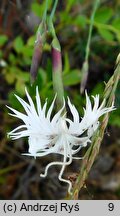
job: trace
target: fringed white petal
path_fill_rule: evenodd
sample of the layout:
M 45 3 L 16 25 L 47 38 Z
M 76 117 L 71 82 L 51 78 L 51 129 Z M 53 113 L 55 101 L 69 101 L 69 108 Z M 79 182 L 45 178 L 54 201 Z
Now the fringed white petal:
M 51 121 L 51 124 L 55 127 L 56 124 L 61 117 L 61 115 L 65 107 L 65 102 L 64 100 L 63 107 L 56 113 Z
M 38 87 L 36 87 L 36 101 L 38 114 L 40 117 L 41 111 L 41 102 L 38 90 Z
M 105 106 L 105 99 L 99 106 L 99 95 L 93 96 L 93 107 L 89 97 L 86 91 L 86 108 L 84 108 L 84 115 L 81 121 L 80 120 L 78 111 L 68 98 L 68 105 L 71 113 L 73 117 L 73 120 L 69 120 L 63 112 L 65 107 L 65 101 L 63 98 L 63 105 L 61 109 L 52 117 L 52 113 L 55 105 L 56 95 L 54 98 L 48 110 L 47 109 L 47 99 L 42 108 L 40 97 L 38 91 L 38 87 L 36 87 L 36 108 L 26 88 L 25 90 L 28 101 L 28 103 L 21 98 L 19 96 L 15 95 L 17 99 L 23 107 L 26 114 L 24 114 L 8 106 L 7 107 L 13 112 L 8 114 L 22 120 L 23 124 L 19 126 L 7 134 L 13 139 L 18 139 L 24 137 L 28 137 L 28 145 L 29 143 L 28 153 L 24 153 L 23 155 L 32 156 L 35 158 L 38 157 L 42 157 L 52 153 L 59 154 L 63 157 L 63 161 L 57 161 L 49 163 L 46 167 L 44 173 L 40 175 L 43 177 L 47 176 L 48 170 L 51 166 L 56 165 L 60 165 L 61 169 L 58 176 L 59 180 L 68 184 L 69 184 L 68 190 L 70 194 L 71 192 L 72 185 L 70 181 L 63 178 L 63 173 L 67 165 L 71 164 L 73 159 L 80 159 L 84 158 L 75 156 L 81 149 L 91 143 L 91 139 L 93 135 L 99 126 L 99 118 L 106 113 L 110 112 L 115 109 L 113 105 L 107 108 Z
M 47 113 L 47 119 L 50 121 L 52 111 L 53 111 L 54 106 L 57 95 L 56 94 L 51 105 Z
M 77 123 L 79 123 L 79 114 L 77 110 L 73 104 L 71 102 L 68 96 L 68 105 L 73 116 L 73 121 Z

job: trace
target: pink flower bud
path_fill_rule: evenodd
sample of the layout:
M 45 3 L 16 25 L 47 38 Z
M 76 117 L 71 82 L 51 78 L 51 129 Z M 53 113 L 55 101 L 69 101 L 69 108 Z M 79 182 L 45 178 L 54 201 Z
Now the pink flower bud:
M 44 23 L 42 22 L 39 27 L 38 29 L 37 36 L 35 43 L 33 55 L 32 60 L 31 69 L 30 67 L 31 82 L 33 83 L 35 80 L 36 79 L 38 70 L 41 60 L 43 49 L 46 39 L 46 28 Z
M 64 91 L 62 77 L 62 64 L 61 51 L 59 42 L 57 38 L 55 37 L 52 42 L 52 62 L 53 78 L 53 85 L 55 93 L 57 93 L 57 103 L 58 109 L 62 104 L 63 103 Z

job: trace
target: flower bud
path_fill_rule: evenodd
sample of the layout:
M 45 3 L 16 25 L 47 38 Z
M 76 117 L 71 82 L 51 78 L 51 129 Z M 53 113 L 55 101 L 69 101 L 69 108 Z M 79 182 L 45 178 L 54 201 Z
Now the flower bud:
M 57 38 L 58 37 L 54 37 L 53 41 L 52 42 L 52 62 L 53 78 L 53 85 L 55 93 L 57 93 L 57 102 L 58 106 L 61 106 L 63 103 L 64 91 L 63 87 L 62 74 L 62 65 L 61 50 L 59 42 Z
M 41 60 L 43 49 L 46 39 L 46 26 L 44 22 L 41 22 L 41 23 L 38 29 L 35 43 L 33 55 L 32 60 L 31 69 L 30 67 L 31 83 L 33 83 L 34 82 L 37 76 L 38 68 Z
M 62 63 L 61 54 L 61 50 L 59 42 L 57 38 L 54 38 L 52 42 L 52 60 L 53 72 L 56 73 L 59 71 L 62 71 Z

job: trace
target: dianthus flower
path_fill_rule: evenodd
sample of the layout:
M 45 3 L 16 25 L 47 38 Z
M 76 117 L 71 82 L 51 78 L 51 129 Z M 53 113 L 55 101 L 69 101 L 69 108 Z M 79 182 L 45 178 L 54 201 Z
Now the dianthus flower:
M 62 177 L 64 170 L 67 165 L 71 164 L 73 159 L 82 159 L 73 155 L 79 152 L 81 148 L 87 146 L 87 144 L 91 142 L 91 139 L 94 133 L 97 129 L 99 125 L 99 119 L 102 115 L 111 111 L 115 109 L 113 105 L 107 108 L 105 106 L 104 108 L 105 102 L 104 100 L 99 107 L 99 95 L 93 96 L 94 103 L 93 108 L 90 99 L 86 92 L 86 108 L 84 108 L 84 117 L 80 120 L 79 114 L 76 108 L 71 102 L 68 97 L 67 103 L 70 111 L 72 115 L 72 120 L 66 117 L 66 114 L 63 113 L 65 106 L 65 100 L 63 100 L 63 105 L 61 109 L 57 113 L 53 115 L 52 113 L 55 106 L 56 95 L 47 112 L 47 99 L 42 107 L 40 97 L 38 92 L 38 88 L 36 88 L 36 108 L 26 88 L 26 91 L 25 89 L 28 102 L 26 102 L 21 98 L 19 96 L 15 95 L 18 100 L 22 105 L 26 113 L 24 114 L 8 106 L 7 107 L 13 112 L 8 114 L 22 120 L 23 124 L 19 126 L 7 134 L 14 140 L 24 137 L 28 137 L 28 142 L 29 146 L 28 153 L 25 153 L 24 155 L 36 157 L 42 157 L 52 153 L 61 154 L 63 157 L 63 161 L 55 161 L 48 164 L 45 169 L 44 173 L 39 176 L 46 177 L 48 172 L 49 167 L 53 165 L 60 165 L 62 166 L 58 177 L 60 181 L 65 182 L 69 184 L 68 192 L 71 192 L 72 185 L 70 181 L 65 179 Z

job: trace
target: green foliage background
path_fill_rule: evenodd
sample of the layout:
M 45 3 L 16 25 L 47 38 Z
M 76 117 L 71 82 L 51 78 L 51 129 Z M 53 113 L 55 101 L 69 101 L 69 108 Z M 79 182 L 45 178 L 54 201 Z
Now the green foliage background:
M 27 87 L 34 100 L 35 94 L 35 86 L 38 85 L 41 98 L 43 102 L 47 97 L 50 104 L 54 95 L 52 83 L 51 47 L 49 42 L 44 46 L 44 52 L 41 64 L 40 63 L 37 79 L 33 86 L 30 85 L 30 74 L 29 74 L 32 57 L 35 38 L 35 33 L 44 11 L 45 1 L 41 1 L 33 0 L 31 4 L 29 2 L 25 5 L 21 3 L 21 9 L 17 8 L 17 4 L 11 6 L 10 0 L 7 6 L 16 11 L 16 16 L 11 17 L 12 23 L 11 25 L 7 19 L 7 26 L 4 26 L 4 21 L 0 27 L 0 69 L 1 85 L 0 98 L 3 122 L 1 127 L 2 135 L 6 140 L 6 131 L 10 131 L 18 122 L 16 119 L 11 119 L 8 115 L 4 104 L 9 104 L 13 107 L 22 110 L 21 106 L 17 101 L 13 94 L 17 94 L 22 97 L 25 97 L 25 85 Z M 63 80 L 65 91 L 65 97 L 69 96 L 82 115 L 83 111 L 83 107 L 85 104 L 85 96 L 80 94 L 81 70 L 85 55 L 85 50 L 87 41 L 90 22 L 90 18 L 94 1 L 90 0 L 61 0 L 58 5 L 54 20 L 56 32 L 62 48 L 63 72 Z M 119 0 L 111 1 L 102 0 L 100 5 L 96 13 L 95 17 L 92 37 L 90 49 L 89 64 L 89 74 L 86 88 L 89 94 L 99 94 L 102 96 L 105 84 L 113 73 L 115 65 L 116 58 L 120 51 L 120 4 Z M 120 127 L 120 83 L 116 93 L 116 98 L 115 105 L 118 109 L 111 114 L 109 124 L 112 127 Z M 39 22 L 34 23 L 34 28 L 30 28 L 26 21 L 26 17 L 29 17 L 32 12 Z M 2 173 L 8 173 L 12 168 L 10 167 L 4 168 L 3 165 Z M 0 184 L 6 181 L 4 176 L 0 173 Z M 52 6 L 52 1 L 49 1 L 49 13 Z M 6 19 L 6 15 L 0 15 L 3 20 Z M 17 23 L 15 19 L 17 16 L 18 18 Z

